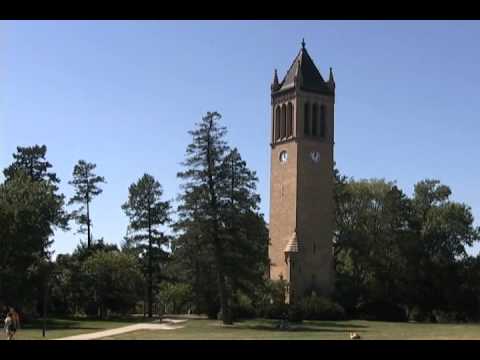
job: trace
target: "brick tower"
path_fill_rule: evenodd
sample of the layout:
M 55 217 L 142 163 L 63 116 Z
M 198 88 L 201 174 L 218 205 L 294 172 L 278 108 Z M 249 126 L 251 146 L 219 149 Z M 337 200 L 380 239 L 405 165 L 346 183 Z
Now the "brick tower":
M 270 234 L 269 256 L 271 261 L 270 276 L 272 280 L 285 279 L 289 285 L 287 300 L 292 303 L 313 291 L 320 295 L 329 296 L 333 289 L 333 251 L 332 246 L 334 219 L 333 180 L 334 112 L 335 84 L 331 67 L 328 82 L 324 80 L 307 51 L 303 40 L 301 48 L 281 83 L 279 82 L 276 69 L 271 87 L 271 107 L 272 105 L 270 216 L 269 228 Z

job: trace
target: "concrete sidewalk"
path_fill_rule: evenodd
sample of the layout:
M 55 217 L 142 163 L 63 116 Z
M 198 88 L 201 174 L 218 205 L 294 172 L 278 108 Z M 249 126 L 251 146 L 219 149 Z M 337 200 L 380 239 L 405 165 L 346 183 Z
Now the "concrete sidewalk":
M 125 326 L 123 327 L 112 329 L 91 333 L 83 334 L 61 338 L 55 339 L 53 340 L 93 340 L 102 338 L 107 337 L 114 336 L 126 333 L 131 332 L 143 330 L 174 330 L 183 328 L 185 326 L 176 326 L 175 324 L 183 323 L 188 320 L 162 319 L 160 323 L 143 323 Z

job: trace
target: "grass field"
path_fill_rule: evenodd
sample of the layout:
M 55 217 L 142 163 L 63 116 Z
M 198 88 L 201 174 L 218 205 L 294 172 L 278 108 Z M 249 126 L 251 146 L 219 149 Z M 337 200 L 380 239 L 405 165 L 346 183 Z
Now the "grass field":
M 281 331 L 276 329 L 277 321 L 269 320 L 249 320 L 238 322 L 231 326 L 225 326 L 219 321 L 200 319 L 189 319 L 182 329 L 170 330 L 150 330 L 127 333 L 103 339 L 108 340 L 210 340 L 246 340 L 265 339 L 280 340 L 284 339 L 295 340 L 349 340 L 349 332 L 354 331 L 360 334 L 362 339 L 394 340 L 413 339 L 434 339 L 438 340 L 449 339 L 475 339 L 480 340 L 480 324 L 431 324 L 378 322 L 354 320 L 350 321 L 306 321 L 301 324 L 292 325 L 290 331 Z M 105 330 L 146 321 L 140 317 L 105 321 L 84 319 L 57 319 L 49 320 L 46 340 Z M 42 340 L 41 321 L 30 324 L 26 324 L 18 333 L 16 339 L 21 339 Z M 5 339 L 4 333 L 2 333 L 1 340 Z
M 22 325 L 21 329 L 16 333 L 15 339 L 20 340 L 35 340 L 52 339 L 99 331 L 133 324 L 144 321 L 142 317 L 138 318 L 129 318 L 105 321 L 93 319 L 50 319 L 47 323 L 47 330 L 45 339 L 42 336 L 42 321 L 37 321 Z M 2 326 L 0 340 L 6 340 L 5 333 Z
M 140 340 L 172 340 L 191 339 L 200 340 L 204 339 L 233 340 L 267 339 L 278 340 L 286 339 L 295 340 L 349 340 L 349 331 L 356 331 L 363 339 L 394 340 L 411 339 L 480 339 L 480 324 L 434 324 L 398 323 L 363 321 L 356 320 L 350 321 L 306 321 L 301 324 L 293 325 L 291 331 L 281 331 L 276 329 L 277 322 L 268 320 L 251 320 L 239 322 L 231 326 L 224 326 L 218 320 L 188 320 L 184 328 L 176 330 L 142 331 L 127 333 L 109 338 L 103 338 L 107 340 L 127 340 L 131 339 Z

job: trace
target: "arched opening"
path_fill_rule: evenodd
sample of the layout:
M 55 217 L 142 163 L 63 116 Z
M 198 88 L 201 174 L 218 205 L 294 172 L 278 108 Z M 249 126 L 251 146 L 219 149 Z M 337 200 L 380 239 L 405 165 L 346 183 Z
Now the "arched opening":
M 326 134 L 326 109 L 324 105 L 323 104 L 320 108 L 320 136 L 321 138 L 325 138 Z
M 317 104 L 313 104 L 312 113 L 312 135 L 315 136 L 317 135 L 318 114 L 318 106 Z
M 293 107 L 292 103 L 288 103 L 287 110 L 287 137 L 291 137 L 293 134 Z
M 281 138 L 285 138 L 286 136 L 286 122 L 287 124 L 286 117 L 286 108 L 285 104 L 282 105 L 281 114 L 281 128 L 280 126 L 281 132 Z
M 305 135 L 309 135 L 310 133 L 310 105 L 308 102 L 304 104 L 304 133 Z
M 280 111 L 281 113 L 280 106 L 278 106 L 276 107 L 275 120 L 275 141 L 278 141 L 280 137 Z

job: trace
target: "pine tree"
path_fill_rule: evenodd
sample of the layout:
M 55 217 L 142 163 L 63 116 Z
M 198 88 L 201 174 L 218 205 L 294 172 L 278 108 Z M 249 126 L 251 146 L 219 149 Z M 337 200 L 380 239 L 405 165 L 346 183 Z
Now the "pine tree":
M 146 266 L 148 309 L 148 316 L 153 317 L 153 280 L 154 272 L 159 273 L 161 263 L 167 258 L 167 254 L 161 247 L 168 244 L 168 238 L 160 231 L 160 227 L 169 221 L 168 214 L 170 207 L 169 201 L 161 201 L 163 192 L 160 184 L 152 175 L 144 174 L 143 177 L 129 187 L 129 198 L 122 208 L 130 219 L 129 230 L 130 235 L 127 239 L 127 245 L 135 247 L 142 253 L 146 255 L 147 262 Z
M 186 182 L 183 184 L 184 192 L 180 199 L 182 204 L 179 210 L 179 219 L 184 221 L 192 213 L 191 208 L 197 207 L 195 223 L 199 225 L 205 246 L 212 248 L 214 264 L 222 315 L 222 319 L 225 324 L 232 324 L 230 296 L 227 286 L 227 281 L 225 271 L 225 245 L 222 240 L 222 205 L 223 197 L 222 190 L 224 179 L 223 164 L 228 148 L 224 139 L 226 132 L 226 127 L 218 125 L 221 115 L 216 112 L 208 112 L 197 125 L 197 129 L 189 132 L 193 139 L 192 143 L 187 146 L 187 158 L 183 164 L 186 170 L 177 175 Z
M 51 227 L 57 227 L 63 230 L 68 230 L 68 217 L 65 211 L 64 206 L 65 199 L 64 195 L 58 192 L 58 185 L 60 181 L 55 173 L 48 171 L 52 166 L 46 159 L 47 146 L 34 145 L 29 147 L 17 147 L 17 153 L 13 153 L 14 162 L 4 170 L 5 180 L 6 183 L 20 179 L 25 176 L 29 178 L 35 183 L 42 183 L 47 191 L 53 199 L 51 212 L 52 217 L 49 223 Z M 54 241 L 49 236 L 53 234 L 53 231 L 39 240 L 42 244 L 41 249 L 41 256 L 46 259 L 51 255 L 48 250 Z
M 210 262 L 215 272 L 217 283 L 217 291 L 224 323 L 230 325 L 233 321 L 232 304 L 234 300 L 234 294 L 238 289 L 250 295 L 266 273 L 268 238 L 266 227 L 262 217 L 258 212 L 259 195 L 255 192 L 257 179 L 255 173 L 249 170 L 236 149 L 230 151 L 224 139 L 227 130 L 218 124 L 221 116 L 215 112 L 206 115 L 198 125 L 197 129 L 189 133 L 193 136 L 193 142 L 187 147 L 187 158 L 184 164 L 186 171 L 179 173 L 179 177 L 185 180 L 178 210 L 179 219 L 175 227 L 180 234 L 177 240 L 176 255 L 180 254 L 189 259 L 188 264 L 194 274 Z M 193 290 L 202 292 L 205 297 L 210 297 L 209 291 L 200 288 L 208 277 L 194 275 Z M 185 256 L 191 251 L 196 257 Z
M 171 270 L 174 274 L 174 280 L 178 282 L 185 282 L 191 285 L 194 310 L 197 313 L 207 313 L 208 317 L 212 319 L 217 317 L 220 305 L 218 298 L 218 286 L 216 286 L 216 275 L 211 242 L 208 238 L 208 223 L 204 221 L 204 214 L 200 205 L 202 201 L 202 194 L 199 187 L 192 192 L 183 194 L 180 198 L 181 202 L 178 208 L 178 220 L 173 227 L 176 232 L 180 233 L 172 244 L 172 255 Z
M 30 147 L 17 147 L 17 153 L 13 154 L 14 162 L 4 170 L 4 174 L 7 181 L 12 178 L 18 170 L 22 170 L 34 181 L 47 181 L 54 185 L 58 184 L 61 181 L 57 178 L 56 174 L 48 171 L 52 166 L 46 159 L 46 155 L 47 149 L 46 145 L 39 146 L 38 144 Z
M 42 199 L 48 199 L 46 208 L 42 208 L 42 202 L 38 198 L 32 203 L 36 203 L 34 211 L 39 217 L 32 226 L 20 226 L 16 233 L 25 239 L 30 238 L 39 245 L 34 255 L 36 259 L 31 265 L 32 271 L 39 280 L 39 290 L 42 294 L 39 298 L 37 305 L 42 305 L 44 320 L 46 316 L 46 299 L 48 291 L 48 282 L 51 263 L 49 249 L 53 242 L 52 236 L 56 227 L 67 231 L 69 217 L 65 211 L 64 205 L 65 199 L 64 195 L 58 192 L 58 185 L 60 181 L 55 173 L 48 171 L 52 166 L 46 159 L 47 146 L 34 145 L 29 147 L 17 147 L 17 153 L 13 154 L 14 162 L 4 170 L 5 179 L 5 185 L 10 186 L 18 190 L 22 189 L 26 191 L 14 204 L 14 213 L 19 212 L 18 205 L 22 202 L 32 200 L 36 195 L 36 189 L 42 189 Z M 26 218 L 21 221 L 34 219 L 23 213 Z M 41 232 L 36 226 L 42 228 Z M 24 186 L 30 181 L 30 185 Z
M 80 203 L 80 208 L 73 212 L 73 217 L 76 219 L 80 226 L 80 233 L 85 233 L 85 225 L 87 228 L 87 246 L 90 247 L 92 242 L 91 227 L 90 204 L 93 199 L 104 191 L 97 185 L 101 183 L 105 183 L 104 177 L 96 175 L 93 171 L 96 167 L 96 164 L 90 163 L 80 159 L 75 166 L 73 172 L 73 180 L 68 183 L 74 186 L 75 190 L 75 195 L 70 200 L 68 204 L 71 205 L 76 203 Z
M 234 294 L 238 289 L 249 295 L 253 294 L 256 287 L 262 283 L 268 267 L 268 232 L 262 216 L 258 212 L 258 206 L 260 202 L 260 197 L 256 192 L 256 184 L 258 180 L 255 173 L 249 169 L 236 148 L 229 152 L 223 163 L 224 179 L 225 209 L 222 213 L 223 222 L 226 226 L 225 231 L 226 239 L 228 243 L 226 257 L 227 266 L 226 271 Z

